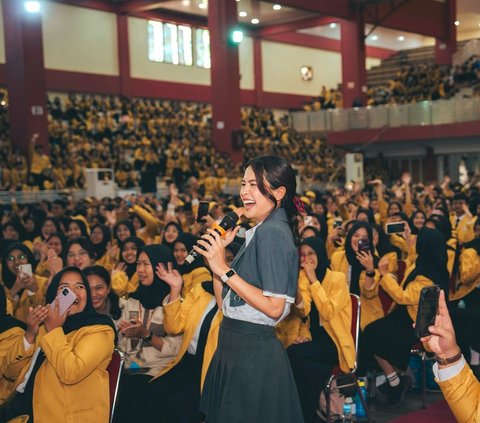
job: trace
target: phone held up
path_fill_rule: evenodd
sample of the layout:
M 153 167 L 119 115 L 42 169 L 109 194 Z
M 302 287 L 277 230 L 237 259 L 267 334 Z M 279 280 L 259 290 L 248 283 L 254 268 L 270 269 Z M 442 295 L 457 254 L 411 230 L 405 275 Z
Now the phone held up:
M 360 252 L 364 251 L 365 252 L 369 252 L 370 250 L 370 243 L 368 239 L 362 238 L 358 240 L 358 251 Z
M 76 294 L 73 293 L 73 291 L 66 287 L 63 287 L 57 295 L 58 303 L 58 311 L 60 316 L 63 316 L 68 310 L 71 306 L 76 300 L 77 298 Z M 49 307 L 53 307 L 53 302 Z
M 200 223 L 204 222 L 204 217 L 208 214 L 209 206 L 209 202 L 204 201 L 200 201 L 199 203 L 197 215 L 196 220 L 199 224 Z
M 391 223 L 386 223 L 385 228 L 386 234 L 392 234 L 403 233 L 405 230 L 405 223 L 403 222 L 393 222 Z
M 415 335 L 419 338 L 431 335 L 428 329 L 430 326 L 434 325 L 436 316 L 438 311 L 438 303 L 440 291 L 440 287 L 436 286 L 430 286 L 422 289 L 420 297 L 416 322 L 415 327 Z

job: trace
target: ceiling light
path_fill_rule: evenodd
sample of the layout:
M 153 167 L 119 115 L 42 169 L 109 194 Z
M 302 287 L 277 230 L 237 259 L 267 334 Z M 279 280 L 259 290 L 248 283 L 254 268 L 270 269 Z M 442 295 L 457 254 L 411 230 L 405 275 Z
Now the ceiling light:
M 454 22 L 455 26 L 459 26 L 460 25 L 460 21 L 457 20 Z
M 258 24 L 259 24 L 260 21 L 258 20 L 260 19 L 254 18 L 252 20 L 251 18 L 251 23 L 255 25 Z
M 239 14 L 240 17 L 245 17 L 247 16 L 247 12 L 245 11 L 240 11 Z
M 377 36 L 379 35 L 373 35 L 369 38 L 373 41 L 377 41 L 379 37 Z
M 398 41 L 404 41 L 405 39 L 405 37 L 403 36 L 399 36 L 398 39 Z
M 337 24 L 335 23 L 330 23 L 329 26 L 330 28 L 335 29 L 337 26 Z
M 38 1 L 25 1 L 24 6 L 26 11 L 30 13 L 36 13 L 40 12 L 40 7 L 41 9 L 40 2 Z
M 274 4 L 273 6 L 273 10 L 277 10 L 275 11 L 281 10 L 282 6 L 278 4 Z
M 208 7 L 206 3 L 201 3 L 197 6 L 201 9 L 207 9 L 207 7 Z

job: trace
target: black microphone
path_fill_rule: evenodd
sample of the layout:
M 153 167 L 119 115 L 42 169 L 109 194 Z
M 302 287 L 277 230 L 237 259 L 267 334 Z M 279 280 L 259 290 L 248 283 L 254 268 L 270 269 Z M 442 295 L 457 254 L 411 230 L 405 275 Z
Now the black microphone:
M 212 228 L 213 230 L 223 237 L 227 231 L 235 226 L 239 219 L 239 216 L 236 211 L 231 211 L 224 216 L 220 224 L 214 224 Z M 196 258 L 200 256 L 198 252 L 193 249 L 189 253 L 185 260 L 190 265 Z M 204 250 L 205 248 L 201 245 L 197 243 L 196 246 Z

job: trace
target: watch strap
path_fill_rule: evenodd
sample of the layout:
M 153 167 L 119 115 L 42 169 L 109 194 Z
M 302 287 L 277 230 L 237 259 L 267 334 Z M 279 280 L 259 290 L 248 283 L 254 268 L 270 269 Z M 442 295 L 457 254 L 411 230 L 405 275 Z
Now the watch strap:
M 228 271 L 223 275 L 222 274 L 220 278 L 223 283 L 226 283 L 230 277 L 231 277 L 236 273 L 234 269 L 231 269 Z
M 459 351 L 455 356 L 447 358 L 441 358 L 438 356 L 436 356 L 436 360 L 438 364 L 443 365 L 448 365 L 457 362 L 462 357 L 462 353 L 459 349 Z

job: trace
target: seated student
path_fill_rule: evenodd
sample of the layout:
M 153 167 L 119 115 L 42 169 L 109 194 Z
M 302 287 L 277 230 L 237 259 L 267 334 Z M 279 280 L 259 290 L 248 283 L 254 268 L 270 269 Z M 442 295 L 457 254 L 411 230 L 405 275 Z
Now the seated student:
M 427 344 L 430 350 L 436 354 L 437 360 L 433 367 L 433 372 L 445 398 L 455 417 L 458 422 L 480 422 L 480 383 L 475 377 L 472 371 L 466 363 L 460 352 L 460 349 L 455 340 L 455 334 L 452 322 L 450 318 L 444 291 L 442 291 L 439 298 L 438 311 L 434 326 L 429 327 L 429 331 L 431 335 L 421 339 L 421 341 Z
M 97 224 L 92 227 L 90 239 L 93 245 L 94 250 L 96 259 L 96 264 L 104 267 L 110 271 L 115 263 L 112 263 L 110 256 L 107 251 L 107 246 L 112 240 L 110 227 L 102 224 Z
M 136 383 L 137 378 L 148 380 L 160 372 L 177 354 L 182 341 L 181 336 L 172 337 L 167 335 L 164 328 L 162 302 L 168 293 L 168 285 L 159 278 L 155 271 L 159 263 L 172 263 L 174 258 L 168 247 L 156 244 L 143 247 L 140 251 L 137 262 L 137 273 L 140 282 L 136 291 L 129 295 L 129 299 L 125 301 L 119 326 L 119 347 L 126 355 L 126 367 L 131 370 L 131 375 L 125 379 L 125 385 Z
M 398 375 L 395 369 L 406 370 L 411 348 L 416 340 L 412 323 L 415 322 L 418 309 L 418 304 L 422 288 L 436 284 L 443 288 L 448 290 L 449 280 L 447 269 L 447 256 L 445 243 L 443 235 L 437 230 L 422 228 L 418 233 L 416 244 L 417 257 L 415 262 L 406 270 L 404 280 L 399 283 L 395 275 L 388 272 L 388 259 L 384 258 L 379 264 L 379 269 L 382 276 L 379 284 L 390 296 L 396 304 L 393 310 L 383 318 L 373 322 L 365 328 L 362 340 L 366 349 L 375 358 L 387 377 L 387 382 L 379 388 L 380 392 L 387 396 L 387 405 L 395 407 L 400 404 L 410 384 L 408 376 Z
M 103 314 L 111 317 L 114 322 L 118 321 L 121 316 L 121 310 L 118 297 L 111 289 L 111 282 L 110 273 L 103 267 L 98 265 L 94 265 L 84 268 L 83 273 L 87 278 L 91 292 L 92 304 L 94 308 L 99 314 Z
M 25 322 L 28 315 L 29 307 L 34 307 L 45 304 L 45 295 L 47 287 L 47 279 L 43 277 L 35 275 L 35 263 L 31 250 L 23 244 L 19 243 L 12 243 L 3 251 L 2 268 L 2 283 L 6 289 L 7 295 L 13 305 L 13 316 L 21 321 Z M 31 264 L 32 268 L 32 275 L 28 275 L 20 266 Z
M 331 375 L 334 367 L 339 364 L 344 373 L 350 371 L 355 365 L 355 345 L 350 331 L 352 315 L 351 310 L 351 301 L 345 275 L 340 272 L 331 271 L 328 267 L 329 263 L 327 253 L 323 241 L 318 238 L 306 238 L 300 245 L 301 270 L 299 278 L 300 302 L 296 307 L 301 316 L 310 318 L 310 340 L 302 339 L 290 346 L 287 350 L 295 379 L 302 407 L 305 423 L 314 422 L 320 393 Z
M 77 219 L 72 219 L 68 225 L 67 230 L 67 237 L 71 240 L 82 237 L 84 237 L 88 238 L 89 236 L 88 230 L 87 226 L 85 222 L 79 218 Z
M 55 273 L 60 270 L 63 266 L 63 260 L 59 270 L 59 264 L 58 260 L 54 262 L 50 257 L 49 252 L 51 249 L 53 253 L 52 256 L 55 257 L 59 257 L 61 261 L 61 259 L 64 255 L 63 253 L 66 247 L 68 240 L 66 236 L 61 232 L 57 232 L 50 235 L 46 241 L 45 245 L 42 249 L 41 259 L 37 266 L 35 270 L 35 274 L 44 277 L 49 278 L 53 277 Z
M 91 242 L 88 238 L 84 237 L 72 239 L 68 242 L 64 255 L 64 263 L 66 263 L 66 266 L 73 266 L 77 267 L 82 270 L 83 269 L 94 264 L 95 260 L 95 255 L 94 248 Z
M 111 271 L 112 285 L 113 291 L 120 297 L 128 297 L 129 294 L 136 291 L 139 284 L 138 275 L 136 271 L 137 267 L 137 259 L 140 251 L 145 245 L 142 239 L 135 237 L 127 237 L 120 245 L 119 264 Z
M 166 246 L 173 251 L 174 246 L 175 242 L 182 230 L 181 226 L 177 223 L 173 221 L 169 221 L 164 227 L 162 233 L 162 237 L 161 244 Z
M 109 385 L 107 369 L 114 349 L 115 328 L 111 319 L 96 312 L 93 307 L 87 279 L 77 267 L 66 267 L 54 277 L 47 291 L 46 300 L 50 307 L 39 307 L 30 311 L 26 340 L 27 352 L 32 358 L 29 366 L 24 367 L 17 381 L 22 381 L 16 388 L 17 393 L 8 410 L 9 418 L 22 415 L 39 422 L 80 421 L 86 423 L 107 423 L 109 419 Z M 58 293 L 68 287 L 78 298 L 63 316 L 59 314 Z M 44 324 L 40 327 L 42 320 Z
M 115 239 L 117 243 L 117 245 L 120 245 L 122 241 L 129 237 L 135 237 L 136 233 L 135 228 L 133 224 L 130 220 L 123 220 L 117 223 L 116 223 L 113 230 L 113 234 Z
M 361 324 L 362 330 L 370 323 L 384 316 L 384 314 L 381 302 L 378 296 L 378 283 L 379 275 L 375 270 L 378 263 L 378 258 L 374 254 L 373 235 L 371 225 L 365 222 L 354 222 L 348 231 L 345 243 L 345 249 L 337 251 L 332 255 L 331 262 L 331 270 L 341 272 L 347 277 L 350 292 L 361 296 L 362 305 Z M 359 240 L 363 240 L 369 244 L 369 252 L 359 251 Z
M 22 322 L 12 317 L 7 310 L 7 300 L 4 288 L 0 285 L 0 407 L 7 400 L 14 390 L 15 385 L 15 381 L 21 369 L 25 364 L 25 353 L 23 340 L 25 335 L 26 325 Z M 2 421 L 2 413 L 0 408 L 0 421 Z
M 173 252 L 175 258 L 178 271 L 182 275 L 183 283 L 182 297 L 186 297 L 189 291 L 197 284 L 204 282 L 211 281 L 213 277 L 202 259 L 197 257 L 191 264 L 186 263 L 186 258 L 196 242 L 198 238 L 187 232 L 179 234 L 175 242 Z

